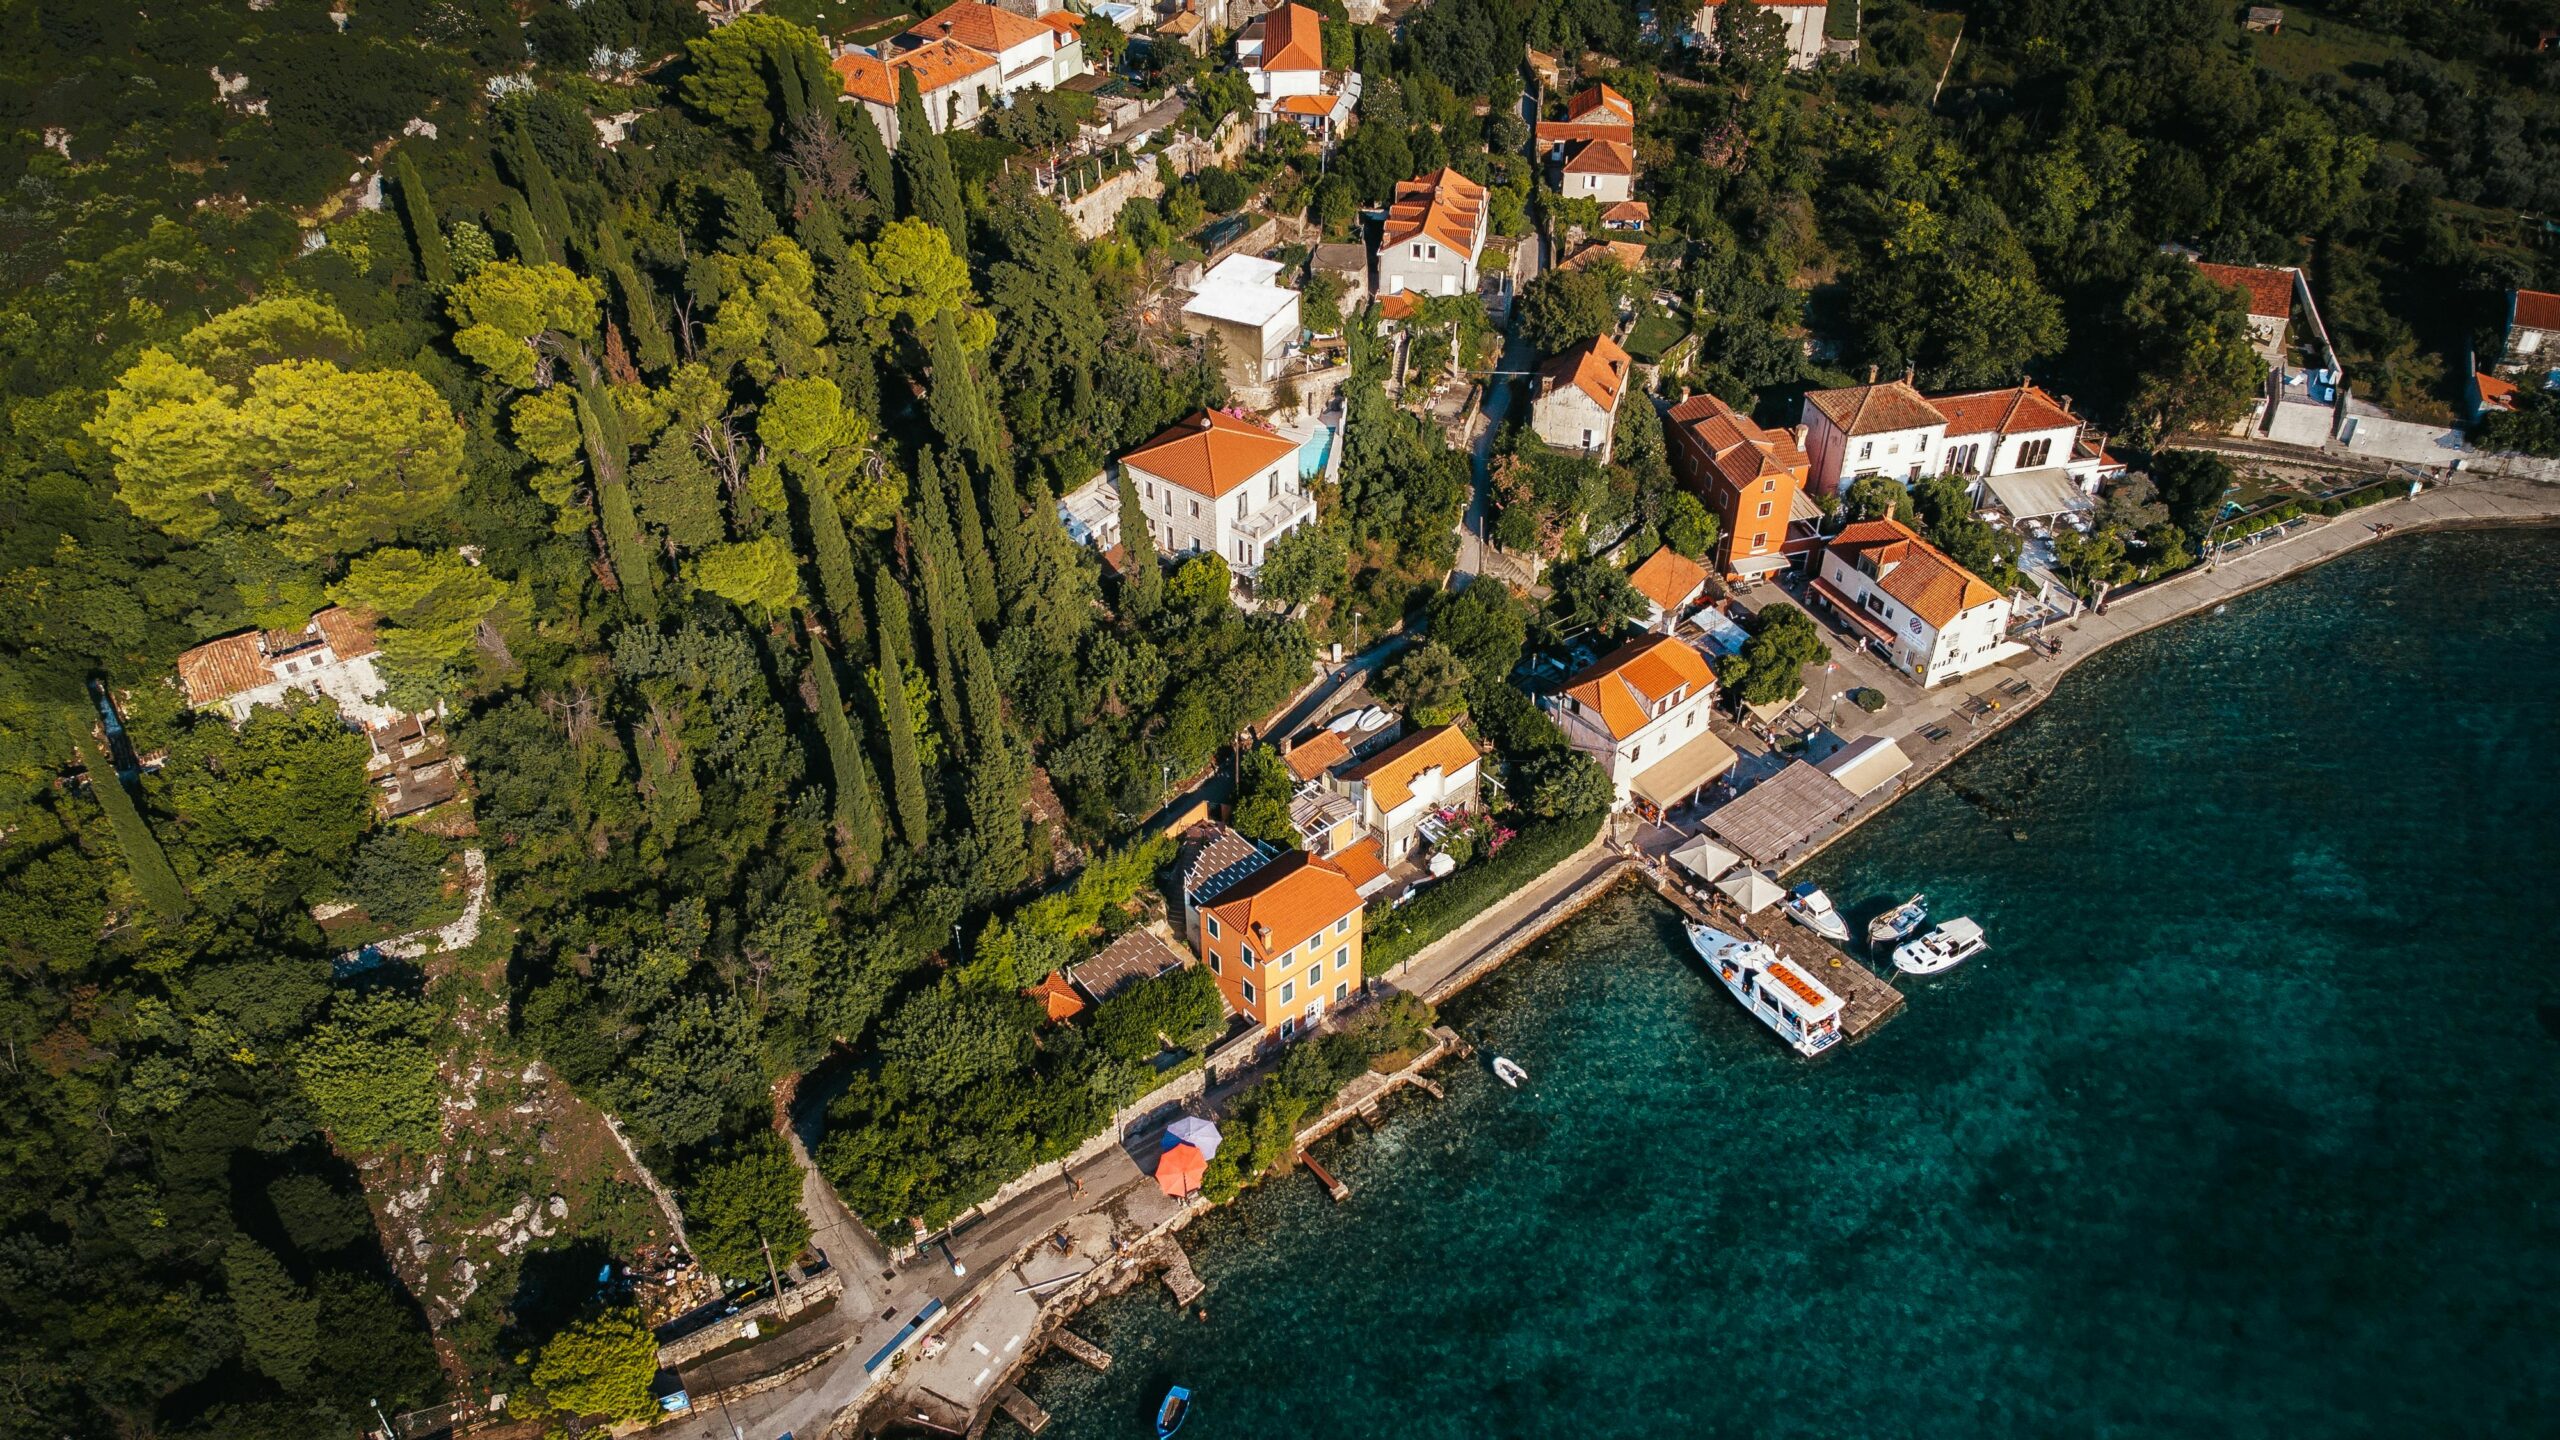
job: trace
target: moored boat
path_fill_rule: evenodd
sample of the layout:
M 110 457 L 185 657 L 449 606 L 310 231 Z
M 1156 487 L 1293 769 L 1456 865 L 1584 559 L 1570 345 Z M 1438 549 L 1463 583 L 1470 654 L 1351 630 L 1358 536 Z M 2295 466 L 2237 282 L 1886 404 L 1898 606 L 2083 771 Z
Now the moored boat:
M 1763 942 L 1730 934 L 1702 924 L 1688 923 L 1684 927 L 1694 949 L 1737 1000 L 1800 1054 L 1811 1058 L 1840 1040 L 1843 1000 L 1817 979 Z
M 1987 949 L 1987 940 L 1980 926 L 1970 918 L 1960 917 L 1940 924 L 1921 937 L 1904 943 L 1895 950 L 1893 960 L 1897 969 L 1910 974 L 1934 974 L 1950 969 Z
M 1783 905 L 1790 918 L 1834 943 L 1846 944 L 1851 936 L 1845 920 L 1824 890 L 1810 882 L 1804 882 L 1790 891 Z
M 1870 921 L 1867 930 L 1869 944 L 1879 948 L 1899 944 L 1917 933 L 1927 919 L 1926 895 L 1916 893 L 1904 902 Z
M 1528 1077 L 1525 1068 L 1505 1056 L 1495 1056 L 1491 1068 L 1496 1077 L 1508 1086 L 1515 1089 Z
M 1169 1389 L 1159 1409 L 1156 1422 L 1157 1440 L 1169 1440 L 1180 1428 L 1187 1416 L 1190 1405 L 1190 1393 L 1187 1388 L 1177 1385 Z

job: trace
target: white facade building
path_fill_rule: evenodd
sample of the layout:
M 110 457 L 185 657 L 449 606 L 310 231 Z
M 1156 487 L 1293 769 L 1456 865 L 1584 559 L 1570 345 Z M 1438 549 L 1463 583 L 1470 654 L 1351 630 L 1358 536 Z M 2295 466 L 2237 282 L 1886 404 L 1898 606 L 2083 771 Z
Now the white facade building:
M 1684 640 L 1665 635 L 1649 635 L 1626 643 L 1567 680 L 1564 689 L 1544 702 L 1571 745 L 1595 757 L 1612 781 L 1618 806 L 1640 799 L 1658 810 L 1668 810 L 1731 768 L 1739 757 L 1710 727 L 1715 679 L 1700 653 Z
M 1828 542 L 1811 590 L 1849 625 L 1882 646 L 1891 662 L 1926 685 L 1936 685 L 2022 653 L 2026 647 L 2006 638 L 2012 607 L 2008 598 L 1895 520 L 1885 519 L 1853 522 Z
M 2066 405 L 2032 384 L 1924 398 L 1907 382 L 1895 381 L 1811 392 L 1806 395 L 1804 448 L 1810 462 L 1809 483 L 1815 494 L 1835 495 L 1862 476 L 1884 474 L 1906 485 L 1944 473 L 1978 479 L 2052 471 L 2086 494 L 2121 469 Z
M 1237 387 L 1262 385 L 1278 377 L 1301 332 L 1299 293 L 1277 282 L 1283 268 L 1278 262 L 1243 254 L 1228 256 L 1201 276 L 1182 312 L 1184 328 L 1194 334 L 1215 335 L 1220 342 L 1229 383 Z
M 1376 293 L 1380 298 L 1406 292 L 1444 296 L 1475 293 L 1479 279 L 1478 265 L 1488 233 L 1489 209 L 1485 188 L 1451 168 L 1398 185 L 1382 231 L 1378 253 Z
M 1274 540 L 1316 519 L 1317 503 L 1300 478 L 1300 443 L 1260 424 L 1221 412 L 1205 411 L 1180 422 L 1122 458 L 1122 466 L 1136 486 L 1156 551 L 1171 558 L 1194 553 L 1218 553 L 1238 578 L 1249 579 L 1260 566 Z

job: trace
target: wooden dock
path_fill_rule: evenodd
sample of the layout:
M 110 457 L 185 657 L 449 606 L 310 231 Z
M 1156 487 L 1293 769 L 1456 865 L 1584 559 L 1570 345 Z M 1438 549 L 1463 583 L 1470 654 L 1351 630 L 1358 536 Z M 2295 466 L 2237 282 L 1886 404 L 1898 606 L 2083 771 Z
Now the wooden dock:
M 1842 997 L 1842 1035 L 1853 1044 L 1900 1011 L 1905 1003 L 1904 994 L 1852 956 L 1788 919 L 1775 905 L 1752 917 L 1744 917 L 1718 895 L 1710 903 L 1692 895 L 1653 866 L 1634 867 L 1658 892 L 1694 920 L 1765 942 L 1782 956 L 1793 961 Z
M 1338 1203 L 1348 1200 L 1350 1193 L 1349 1187 L 1330 1173 L 1310 1152 L 1301 1151 L 1297 1157 L 1318 1180 L 1326 1186 L 1333 1200 Z
M 1036 1436 L 1049 1423 L 1050 1415 L 1015 1385 L 1007 1384 L 997 1394 L 998 1407 L 1026 1431 Z
M 1070 1330 L 1062 1328 L 1054 1333 L 1053 1342 L 1058 1348 L 1098 1372 L 1107 1372 L 1112 1363 L 1112 1355 Z

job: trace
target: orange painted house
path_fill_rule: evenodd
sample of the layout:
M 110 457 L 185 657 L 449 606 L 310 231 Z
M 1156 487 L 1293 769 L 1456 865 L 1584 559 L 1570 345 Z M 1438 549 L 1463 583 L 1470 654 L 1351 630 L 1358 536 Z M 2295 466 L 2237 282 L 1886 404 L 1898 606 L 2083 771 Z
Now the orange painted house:
M 1331 861 L 1293 850 L 1274 858 L 1210 900 L 1203 908 L 1199 947 L 1229 1006 L 1264 1030 L 1288 1039 L 1313 1026 L 1329 1007 L 1348 1001 L 1361 983 L 1363 902 L 1348 872 Z

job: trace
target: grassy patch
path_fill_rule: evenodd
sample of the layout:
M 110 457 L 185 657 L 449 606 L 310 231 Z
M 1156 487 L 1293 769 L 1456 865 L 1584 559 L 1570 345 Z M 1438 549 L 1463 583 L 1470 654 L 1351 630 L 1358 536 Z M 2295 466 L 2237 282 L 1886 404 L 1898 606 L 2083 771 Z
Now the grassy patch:
M 1631 328 L 1624 347 L 1632 358 L 1640 363 L 1651 364 L 1660 362 L 1664 354 L 1687 335 L 1686 327 L 1671 316 L 1656 311 L 1643 314 Z
M 2249 38 L 2257 64 L 2284 77 L 2302 82 L 2320 74 L 2346 75 L 2360 70 L 2368 73 L 2389 59 L 2408 52 L 2401 43 L 2343 20 L 2322 16 L 2298 6 L 2288 6 L 2283 30 L 2277 34 L 2251 34 Z

